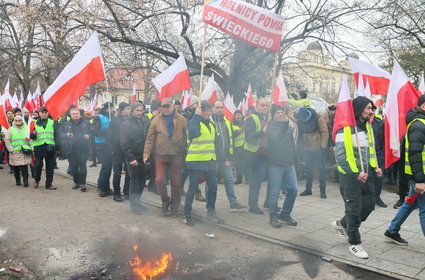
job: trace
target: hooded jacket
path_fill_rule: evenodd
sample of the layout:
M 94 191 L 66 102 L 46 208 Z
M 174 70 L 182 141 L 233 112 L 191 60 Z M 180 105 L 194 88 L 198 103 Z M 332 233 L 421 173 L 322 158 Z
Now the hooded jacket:
M 298 127 L 299 139 L 301 143 L 304 150 L 318 150 L 321 148 L 327 148 L 329 136 L 329 132 L 327 124 L 325 119 L 318 114 L 314 109 L 310 108 L 304 109 L 308 115 L 304 118 L 298 119 L 297 123 Z
M 411 166 L 412 176 L 408 176 L 412 179 L 417 183 L 425 183 L 425 176 L 423 166 L 422 152 L 425 146 L 425 125 L 420 121 L 414 121 L 410 126 L 407 132 L 407 136 L 409 143 L 409 149 L 408 153 L 410 166 Z M 407 113 L 406 120 L 407 125 L 415 119 L 425 119 L 425 112 L 419 109 L 413 110 L 412 109 Z
M 140 163 L 142 162 L 145 142 L 146 137 L 149 124 L 149 121 L 146 116 L 143 116 L 139 119 L 133 116 L 123 122 L 121 130 L 121 136 L 120 141 L 122 150 L 125 156 L 127 162 L 130 162 L 136 160 Z

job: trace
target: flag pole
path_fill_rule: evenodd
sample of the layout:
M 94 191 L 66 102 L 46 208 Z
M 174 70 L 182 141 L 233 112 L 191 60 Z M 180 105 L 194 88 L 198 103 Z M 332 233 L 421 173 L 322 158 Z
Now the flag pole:
M 207 23 L 204 23 L 204 32 L 202 45 L 201 64 L 200 84 L 199 87 L 199 94 L 198 105 L 200 105 L 201 101 L 201 96 L 203 88 L 203 83 L 204 65 L 205 55 L 206 43 Z
M 273 93 L 276 80 L 277 64 L 278 57 L 279 55 L 279 51 L 275 53 L 274 62 L 273 72 L 272 77 L 271 92 Z
M 361 150 L 359 138 L 358 133 L 357 126 L 353 127 L 355 128 L 355 132 L 357 144 L 358 150 L 360 161 L 361 171 L 364 172 L 364 167 L 363 163 Z

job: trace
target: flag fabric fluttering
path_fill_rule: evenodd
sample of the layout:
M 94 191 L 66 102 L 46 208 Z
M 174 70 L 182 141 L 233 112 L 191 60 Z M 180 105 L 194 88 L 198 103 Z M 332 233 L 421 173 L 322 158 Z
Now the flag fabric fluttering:
M 363 81 L 363 86 L 367 80 L 369 80 L 370 85 L 371 93 L 375 95 L 387 95 L 389 83 L 391 75 L 386 71 L 376 66 L 364 61 L 357 59 L 349 57 L 348 60 L 350 64 L 351 68 L 351 72 L 353 73 L 356 83 L 359 84 L 359 75 Z
M 6 85 L 2 96 L 1 96 L 3 101 L 3 105 L 5 110 L 13 109 L 14 102 L 12 97 L 10 94 L 10 86 L 9 80 L 8 80 Z
M 202 92 L 201 96 L 201 100 L 205 100 L 209 102 L 211 104 L 215 101 L 217 100 L 217 89 L 216 84 L 214 78 L 214 74 L 211 74 L 213 75 L 209 78 L 207 83 L 205 87 Z
M 24 95 L 22 90 L 20 91 L 19 100 L 18 98 L 19 102 L 19 108 L 23 109 L 21 108 L 23 108 L 24 100 Z
M 278 77 L 276 81 L 276 86 L 275 84 L 274 90 L 272 94 L 272 101 L 273 103 L 282 107 L 286 104 L 288 103 L 288 97 L 287 90 L 285 85 L 283 76 L 281 72 L 280 72 Z
M 234 113 L 236 111 L 236 107 L 234 103 L 233 99 L 229 92 L 226 95 L 223 103 L 224 107 L 224 114 L 226 118 L 230 121 L 234 120 L 233 119 Z
M 6 129 L 9 129 L 9 125 L 6 114 L 6 109 L 4 105 L 4 101 L 1 95 L 0 97 L 0 126 L 1 126 Z
M 385 116 L 385 125 L 384 129 L 385 133 L 385 168 L 389 168 L 391 164 L 400 159 L 400 139 L 404 136 L 407 127 L 406 120 L 406 115 L 409 109 L 414 108 L 420 95 L 420 92 L 416 90 L 396 60 L 395 60 L 391 76 L 386 103 Z
M 180 101 L 182 109 L 184 110 L 186 108 L 190 106 L 191 98 L 190 92 L 188 90 L 184 90 L 186 91 L 183 91 L 183 93 L 181 97 L 181 101 Z
M 33 96 L 31 92 L 29 92 L 26 99 L 23 107 L 27 109 L 28 111 L 32 113 L 33 111 L 37 109 L 37 107 L 33 99 Z
M 27 142 L 30 138 L 30 134 L 34 131 L 35 127 L 35 122 L 32 120 L 31 113 L 28 118 L 28 123 L 26 123 L 25 140 L 27 140 Z M 25 120 L 24 121 L 25 123 Z
M 248 89 L 246 94 L 247 102 L 247 108 L 252 107 L 250 106 L 254 106 L 254 102 L 253 95 L 251 88 L 251 86 L 249 83 Z
M 421 94 L 425 94 L 425 84 L 424 77 L 424 73 L 421 74 L 421 75 L 419 84 L 418 89 L 421 93 Z
M 43 102 L 43 97 L 41 93 L 41 90 L 39 82 L 37 82 L 37 87 L 33 94 L 33 99 L 36 106 L 37 111 L 39 111 L 41 107 L 42 107 L 44 103 Z
M 369 99 L 372 99 L 372 96 L 370 88 L 369 80 L 367 80 L 366 85 L 364 92 L 364 96 Z
M 383 105 L 383 103 L 382 96 L 378 95 L 373 95 L 371 99 L 373 101 L 374 105 L 378 107 L 382 107 Z
M 137 94 L 136 87 L 136 83 L 133 84 L 133 89 L 132 93 L 131 100 L 130 104 L 132 104 L 136 102 L 137 100 Z
M 153 84 L 154 84 L 158 91 L 157 99 L 161 100 L 168 97 L 171 97 L 175 94 L 184 90 L 190 89 L 191 87 L 189 72 L 183 55 L 180 55 L 178 59 L 171 65 L 161 73 L 152 80 Z
M 341 89 L 337 105 L 332 132 L 332 139 L 335 141 L 337 131 L 347 126 L 355 127 L 356 125 L 355 117 L 353 108 L 352 101 L 349 90 L 349 88 L 346 76 L 344 76 L 341 85 Z
M 100 45 L 97 33 L 95 31 L 74 57 L 71 61 L 64 69 L 53 83 L 46 91 L 43 96 L 45 105 L 51 116 L 56 120 L 68 110 L 75 100 L 84 95 L 88 86 L 97 82 L 105 80 L 106 77 Z

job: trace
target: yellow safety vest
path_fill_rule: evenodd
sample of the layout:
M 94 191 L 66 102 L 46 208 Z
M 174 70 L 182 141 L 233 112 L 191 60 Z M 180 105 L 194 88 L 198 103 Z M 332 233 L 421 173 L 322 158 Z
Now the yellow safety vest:
M 224 121 L 227 129 L 228 131 L 230 141 L 229 146 L 229 151 L 232 156 L 233 154 L 233 131 L 231 123 L 228 121 L 226 117 L 224 117 Z M 217 136 L 220 136 L 220 132 L 217 130 L 216 129 Z M 214 121 L 211 122 L 215 125 Z
M 352 172 L 356 173 L 360 172 L 358 168 L 356 159 L 354 156 L 354 149 L 352 141 L 352 132 L 351 127 L 348 126 L 343 128 L 343 132 L 345 149 L 346 153 L 347 161 Z M 366 123 L 368 143 L 369 154 L 370 158 L 369 159 L 369 163 L 372 168 L 377 168 L 377 160 L 376 153 L 374 145 L 374 138 L 373 131 L 371 127 L 369 122 Z M 338 171 L 342 174 L 346 174 L 346 173 L 338 164 Z
M 259 147 L 260 141 L 262 139 L 258 139 L 257 143 L 255 144 L 251 144 L 245 141 L 244 145 L 244 149 L 249 151 L 252 152 L 257 152 Z M 261 124 L 260 119 L 257 114 L 253 114 L 249 115 L 253 118 L 256 128 L 256 131 L 254 132 L 259 132 L 261 129 Z
M 215 129 L 213 124 L 209 123 L 210 130 L 204 123 L 200 122 L 200 129 L 201 135 L 198 137 L 193 139 L 189 142 L 189 146 L 186 158 L 186 161 L 190 162 L 195 161 L 205 161 L 216 160 L 215 147 Z
M 152 113 L 146 113 L 146 117 L 147 115 L 148 119 L 152 119 L 152 115 L 153 117 Z
M 235 147 L 239 147 L 243 146 L 245 141 L 244 137 L 244 133 L 242 131 L 241 133 L 237 135 L 234 139 L 234 145 Z M 234 132 L 240 131 L 239 130 L 240 126 L 232 125 L 233 131 Z
M 408 130 L 412 123 L 413 123 L 416 121 L 421 121 L 425 126 L 425 120 L 423 119 L 415 119 L 409 123 L 407 127 L 405 138 L 405 174 L 412 175 L 413 175 L 410 164 L 409 159 L 408 150 L 409 152 L 409 145 L 408 134 Z M 422 159 L 423 171 L 425 175 L 425 145 L 422 151 Z
M 30 144 L 29 146 L 29 142 L 28 138 L 26 141 L 26 131 L 27 127 L 24 125 L 20 132 L 16 127 L 12 127 L 11 130 L 11 137 L 10 141 L 11 145 L 15 151 L 19 151 L 23 148 L 28 150 L 31 149 Z
M 47 122 L 46 129 L 42 126 L 35 124 L 35 129 L 37 132 L 37 137 L 35 141 L 34 139 L 34 146 L 40 146 L 44 144 L 48 144 L 55 145 L 54 136 L 54 121 L 50 119 L 49 118 Z

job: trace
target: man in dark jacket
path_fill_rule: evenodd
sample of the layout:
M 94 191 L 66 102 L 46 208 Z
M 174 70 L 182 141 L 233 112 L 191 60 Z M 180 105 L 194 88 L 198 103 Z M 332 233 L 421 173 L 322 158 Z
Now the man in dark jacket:
M 409 180 L 410 191 L 408 196 L 412 196 L 419 192 L 419 194 L 414 201 L 413 204 L 404 203 L 398 210 L 388 229 L 384 234 L 387 239 L 399 245 L 406 245 L 409 243 L 402 238 L 399 233 L 401 226 L 413 210 L 419 207 L 419 213 L 420 223 L 425 237 L 425 172 L 424 168 L 425 164 L 425 95 L 421 95 L 418 100 L 413 120 L 411 120 L 411 114 L 408 114 L 408 119 L 409 123 L 405 137 L 405 153 L 405 172 Z
M 90 124 L 86 121 L 81 118 L 80 111 L 74 107 L 69 110 L 69 112 L 71 119 L 62 123 L 60 131 L 67 139 L 69 149 L 68 154 L 71 170 L 74 182 L 72 189 L 76 189 L 81 188 L 82 193 L 86 191 L 86 186 L 87 168 L 86 163 L 88 158 L 90 133 Z
M 130 184 L 129 197 L 131 210 L 132 214 L 141 215 L 144 208 L 141 204 L 140 199 L 143 189 L 145 185 L 147 172 L 145 163 L 143 161 L 143 153 L 149 122 L 148 118 L 144 115 L 144 106 L 141 102 L 136 102 L 131 105 L 131 117 L 123 122 L 121 130 L 121 136 L 120 141 L 123 154 L 124 154 L 127 165 L 130 178 Z
M 112 120 L 110 125 L 108 129 L 108 135 L 107 140 L 111 145 L 112 149 L 113 163 L 113 180 L 114 200 L 118 202 L 123 202 L 124 200 L 121 195 L 120 186 L 121 176 L 123 168 L 126 172 L 127 170 L 124 155 L 121 148 L 120 138 L 121 132 L 121 128 L 123 123 L 129 116 L 131 112 L 131 106 L 127 103 L 123 102 L 119 104 L 119 110 L 117 115 Z M 129 189 L 130 179 L 127 171 L 125 176 L 123 193 L 127 198 L 129 194 Z
M 374 138 L 376 154 L 379 168 L 384 166 L 384 122 L 379 115 L 374 113 L 373 118 L 371 124 L 374 134 Z M 380 196 L 382 189 L 383 177 L 377 177 L 375 173 L 374 176 L 375 200 L 375 204 L 380 207 L 386 208 L 387 206 L 382 200 Z M 373 109 L 375 112 L 376 108 L 374 105 Z
M 56 152 L 60 150 L 59 141 L 59 131 L 57 122 L 49 118 L 49 114 L 46 108 L 42 107 L 40 110 L 40 118 L 36 121 L 34 131 L 30 134 L 30 138 L 33 139 L 35 163 L 35 177 L 34 188 L 38 188 L 41 177 L 43 162 L 45 159 L 46 177 L 45 189 L 56 190 L 52 185 L 54 173 L 55 158 Z
M 269 202 L 270 224 L 276 228 L 282 227 L 278 220 L 281 220 L 292 226 L 296 226 L 298 223 L 291 218 L 291 213 L 294 205 L 298 190 L 297 178 L 294 164 L 297 162 L 297 155 L 293 136 L 289 124 L 289 120 L 282 107 L 275 105 L 271 111 L 272 118 L 266 129 L 266 134 L 268 142 L 267 153 L 268 151 L 268 166 L 270 190 L 269 193 Z M 280 215 L 277 206 L 280 190 L 283 185 L 287 193 Z

